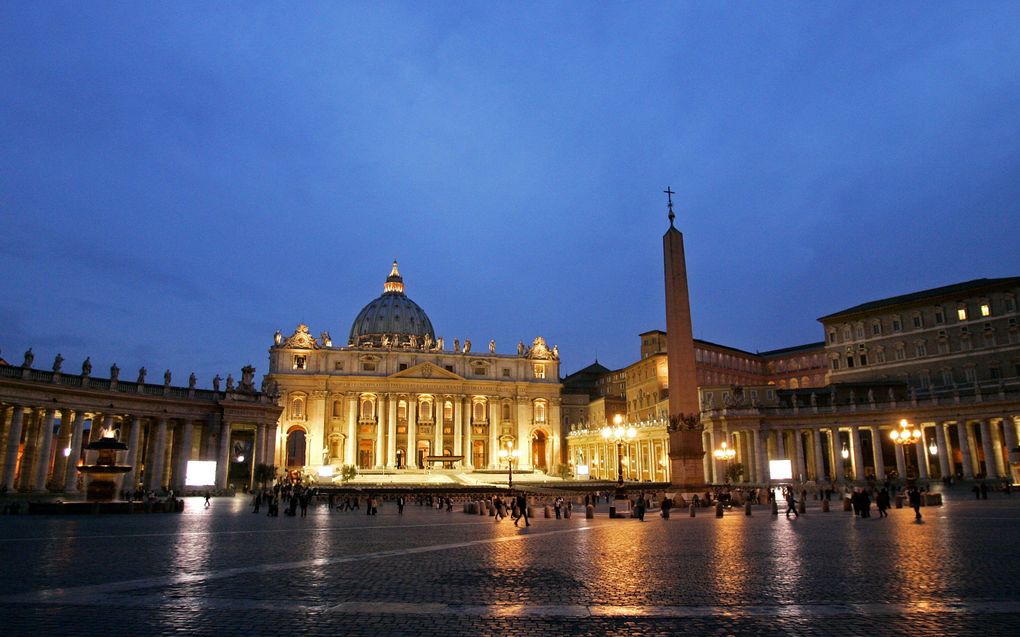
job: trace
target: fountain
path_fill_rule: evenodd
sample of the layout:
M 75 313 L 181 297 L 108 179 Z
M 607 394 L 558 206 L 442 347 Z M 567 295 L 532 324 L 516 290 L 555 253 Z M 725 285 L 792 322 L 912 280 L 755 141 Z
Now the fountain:
M 86 500 L 93 502 L 112 502 L 119 493 L 124 474 L 131 470 L 131 466 L 117 464 L 117 453 L 128 449 L 127 445 L 114 437 L 113 430 L 104 432 L 103 436 L 87 445 L 85 450 L 99 452 L 94 464 L 78 466 L 78 471 L 85 474 L 85 484 Z

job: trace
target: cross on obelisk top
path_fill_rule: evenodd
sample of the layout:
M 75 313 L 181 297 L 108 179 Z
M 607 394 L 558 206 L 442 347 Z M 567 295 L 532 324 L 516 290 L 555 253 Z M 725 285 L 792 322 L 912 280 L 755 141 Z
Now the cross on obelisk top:
M 672 228 L 674 225 L 675 215 L 673 209 L 672 198 L 672 194 L 676 194 L 668 185 L 667 188 L 664 192 L 668 197 L 668 215 L 670 222 Z

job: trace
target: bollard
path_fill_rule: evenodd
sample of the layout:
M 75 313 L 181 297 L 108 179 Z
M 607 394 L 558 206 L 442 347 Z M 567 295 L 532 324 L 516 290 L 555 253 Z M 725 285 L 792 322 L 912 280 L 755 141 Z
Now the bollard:
M 829 512 L 830 508 L 829 506 L 829 502 L 827 499 L 823 499 L 822 502 L 822 512 Z
M 846 511 L 852 511 L 852 507 L 851 500 L 848 498 L 843 498 L 843 510 Z
M 771 514 L 774 515 L 778 516 L 778 505 L 776 500 L 773 500 L 771 504 Z
M 486 512 L 491 508 L 488 502 L 483 499 L 480 503 L 478 514 L 482 516 L 486 515 Z
M 746 501 L 745 504 L 744 508 L 745 516 L 752 516 L 752 507 L 750 501 Z
M 798 503 L 797 507 L 798 513 L 799 514 L 804 514 L 806 511 L 806 507 L 805 500 L 803 497 Z
M 548 519 L 551 518 L 551 508 L 548 504 L 543 507 L 544 513 L 544 518 Z
M 496 507 L 490 503 L 489 503 L 486 508 L 489 516 L 491 517 L 495 517 L 496 511 Z
M 530 503 L 527 507 L 527 511 L 529 519 L 534 517 L 534 508 Z
M 590 504 L 586 505 L 585 514 L 586 519 L 594 519 L 594 506 Z
M 694 504 L 692 503 L 689 508 L 689 514 L 691 518 L 697 517 L 696 516 L 696 508 Z
M 724 510 L 722 502 L 717 502 L 715 509 L 715 517 L 720 518 L 724 517 Z

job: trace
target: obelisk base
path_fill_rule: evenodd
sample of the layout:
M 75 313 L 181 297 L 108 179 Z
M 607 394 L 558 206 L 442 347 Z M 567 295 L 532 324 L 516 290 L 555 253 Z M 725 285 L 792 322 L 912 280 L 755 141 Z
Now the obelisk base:
M 700 431 L 689 430 L 687 431 L 674 431 L 669 433 L 670 449 L 669 453 L 671 473 L 671 486 L 686 490 L 700 490 L 706 486 L 703 463 L 704 453 Z

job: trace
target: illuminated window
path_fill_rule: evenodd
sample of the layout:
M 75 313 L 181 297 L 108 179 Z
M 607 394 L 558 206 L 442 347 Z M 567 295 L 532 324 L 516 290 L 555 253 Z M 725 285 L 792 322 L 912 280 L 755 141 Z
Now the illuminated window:
M 534 378 L 539 379 L 545 379 L 545 365 L 543 364 L 535 363 L 533 370 L 534 374 Z
M 958 320 L 963 321 L 967 320 L 967 311 L 965 307 L 958 307 L 957 312 Z
M 474 404 L 473 409 L 473 417 L 474 421 L 479 422 L 485 421 L 485 403 L 478 402 Z
M 295 398 L 291 401 L 290 410 L 292 420 L 304 420 L 305 416 L 304 406 L 304 402 L 303 398 Z
M 341 361 L 336 361 L 334 367 L 335 371 L 343 371 L 344 367 L 344 363 Z
M 364 398 L 361 402 L 361 411 L 360 409 L 361 418 L 365 419 L 369 419 L 374 417 L 374 401 L 370 398 Z
M 981 303 L 980 308 L 981 316 L 986 317 L 990 316 L 991 312 L 990 311 L 990 305 L 987 303 Z
M 453 406 L 452 402 L 448 401 L 444 403 L 444 407 L 443 412 L 444 420 L 448 421 L 452 421 L 453 417 Z
M 546 405 L 544 401 L 536 401 L 534 406 L 535 414 L 535 421 L 543 424 L 546 420 Z
M 397 416 L 399 420 L 407 420 L 407 404 L 405 400 L 400 400 L 398 404 L 398 411 Z
M 295 355 L 293 361 L 293 369 L 298 370 L 302 370 L 306 369 L 306 356 L 302 355 Z

